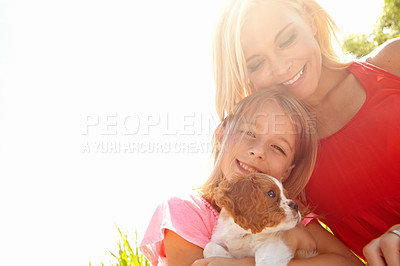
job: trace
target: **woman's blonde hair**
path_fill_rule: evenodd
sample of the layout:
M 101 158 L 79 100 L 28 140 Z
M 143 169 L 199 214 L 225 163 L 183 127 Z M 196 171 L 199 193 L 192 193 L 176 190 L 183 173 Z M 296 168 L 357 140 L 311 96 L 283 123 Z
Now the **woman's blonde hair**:
M 224 8 L 215 29 L 213 44 L 213 59 L 214 77 L 216 88 L 216 102 L 217 112 L 221 120 L 233 110 L 234 105 L 242 99 L 255 91 L 255 89 L 249 81 L 245 59 L 241 44 L 241 30 L 250 11 L 257 7 L 260 4 L 269 1 L 277 1 L 297 10 L 301 16 L 310 16 L 314 21 L 317 28 L 316 40 L 320 46 L 323 66 L 332 69 L 342 69 L 347 67 L 351 63 L 348 61 L 344 62 L 340 49 L 339 32 L 338 28 L 327 12 L 314 0 L 231 0 L 228 5 Z
M 232 151 L 232 146 L 227 148 L 227 145 L 235 145 L 235 143 L 231 143 L 229 138 L 238 131 L 239 126 L 243 125 L 243 122 L 252 122 L 257 116 L 262 115 L 262 108 L 267 104 L 275 103 L 282 108 L 284 112 L 289 118 L 294 130 L 295 138 L 295 152 L 293 162 L 295 166 L 292 170 L 289 176 L 283 183 L 292 198 L 296 198 L 305 205 L 304 189 L 311 176 L 316 161 L 318 141 L 315 122 L 309 107 L 301 103 L 294 98 L 281 91 L 273 90 L 260 90 L 245 98 L 236 105 L 232 114 L 226 117 L 217 129 L 213 139 L 214 164 L 214 168 L 209 178 L 199 190 L 201 195 L 218 209 L 213 200 L 214 191 L 220 182 L 224 177 L 221 168 L 221 159 L 226 151 Z

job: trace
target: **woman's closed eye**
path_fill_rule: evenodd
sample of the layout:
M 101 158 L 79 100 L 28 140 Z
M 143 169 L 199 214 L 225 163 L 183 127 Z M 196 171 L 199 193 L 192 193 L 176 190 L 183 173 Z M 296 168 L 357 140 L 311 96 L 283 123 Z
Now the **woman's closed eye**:
M 291 45 L 296 40 L 297 36 L 297 30 L 293 23 L 289 23 L 278 35 L 279 35 L 277 39 L 277 44 L 278 48 L 285 48 Z
M 292 34 L 282 42 L 279 44 L 279 48 L 284 48 L 289 46 L 293 43 L 297 36 L 294 32 L 293 34 Z
M 251 73 L 255 72 L 261 68 L 265 60 L 264 59 L 260 59 L 253 63 L 248 65 L 248 69 L 250 73 Z

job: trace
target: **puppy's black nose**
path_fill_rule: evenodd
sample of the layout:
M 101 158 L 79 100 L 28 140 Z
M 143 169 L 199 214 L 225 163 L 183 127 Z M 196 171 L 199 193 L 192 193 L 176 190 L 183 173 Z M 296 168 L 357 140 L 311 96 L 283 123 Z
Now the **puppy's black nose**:
M 295 202 L 291 202 L 288 204 L 290 208 L 291 208 L 297 212 L 298 210 L 298 206 Z

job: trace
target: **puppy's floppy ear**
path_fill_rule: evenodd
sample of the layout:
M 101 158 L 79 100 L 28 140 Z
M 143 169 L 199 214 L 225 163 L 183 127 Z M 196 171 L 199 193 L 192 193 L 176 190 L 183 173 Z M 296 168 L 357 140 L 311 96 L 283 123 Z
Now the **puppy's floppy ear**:
M 223 179 L 219 184 L 217 188 L 215 189 L 213 198 L 214 198 L 215 203 L 218 207 L 227 209 L 228 210 L 233 210 L 235 204 L 234 199 L 231 198 L 230 189 L 231 189 L 229 180 L 227 179 Z
M 244 175 L 239 173 L 234 173 L 228 178 L 229 182 L 223 183 L 226 187 L 224 196 L 220 202 L 222 208 L 223 206 L 234 219 L 235 223 L 242 227 L 243 229 L 248 230 L 248 229 L 255 233 L 261 232 L 264 227 L 270 222 L 268 207 L 265 201 L 265 194 L 262 187 L 266 181 L 253 174 Z

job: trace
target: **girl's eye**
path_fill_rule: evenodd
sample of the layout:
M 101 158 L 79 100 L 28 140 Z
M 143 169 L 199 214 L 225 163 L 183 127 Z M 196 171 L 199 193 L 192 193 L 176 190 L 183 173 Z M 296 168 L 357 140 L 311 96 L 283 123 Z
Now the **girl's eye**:
M 244 131 L 244 134 L 251 137 L 255 138 L 255 134 L 253 132 L 249 131 Z
M 272 190 L 271 190 L 267 192 L 266 195 L 267 196 L 271 198 L 275 198 L 276 196 L 275 192 Z
M 279 45 L 279 48 L 284 48 L 288 46 L 293 43 L 293 42 L 297 36 L 296 37 L 296 33 L 295 35 L 294 33 L 290 35 L 289 38 L 288 38 L 283 42 Z
M 254 133 L 250 131 L 246 130 L 240 130 L 240 134 L 254 138 L 256 137 Z
M 286 154 L 284 150 L 279 146 L 275 144 L 274 144 L 270 146 L 274 147 L 273 148 L 282 154 L 286 156 Z

